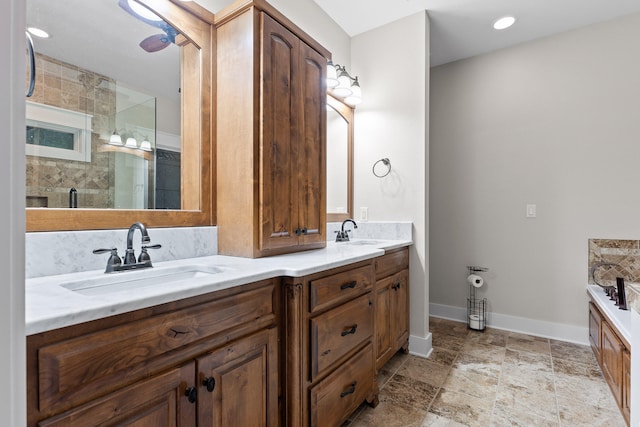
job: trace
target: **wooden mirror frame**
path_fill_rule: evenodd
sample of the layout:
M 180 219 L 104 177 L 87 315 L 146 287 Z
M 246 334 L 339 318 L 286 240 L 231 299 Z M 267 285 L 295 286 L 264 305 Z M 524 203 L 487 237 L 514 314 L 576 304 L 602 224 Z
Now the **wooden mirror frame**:
M 353 155 L 354 125 L 354 108 L 346 104 L 342 101 L 329 94 L 327 96 L 327 105 L 331 107 L 343 117 L 347 123 L 347 207 L 347 213 L 335 213 L 327 212 L 327 222 L 340 222 L 353 217 L 354 213 L 353 206 Z
M 175 43 L 181 47 L 181 137 L 182 141 L 181 162 L 181 210 L 78 209 L 26 208 L 26 231 L 53 231 L 126 228 L 135 222 L 142 222 L 148 227 L 202 226 L 215 224 L 215 198 L 212 193 L 215 186 L 215 145 L 212 137 L 215 133 L 213 117 L 215 117 L 214 89 L 212 85 L 213 77 L 214 34 L 212 25 L 214 18 L 213 14 L 195 3 L 176 0 L 135 0 L 151 9 L 180 32 Z M 199 55 L 194 54 L 194 49 L 198 50 Z

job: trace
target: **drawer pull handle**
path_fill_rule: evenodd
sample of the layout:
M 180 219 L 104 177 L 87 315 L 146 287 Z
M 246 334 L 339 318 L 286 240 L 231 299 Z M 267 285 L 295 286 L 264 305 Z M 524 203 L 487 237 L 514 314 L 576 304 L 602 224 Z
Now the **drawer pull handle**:
M 213 391 L 215 387 L 215 379 L 212 377 L 208 377 L 203 380 L 203 384 L 206 388 L 208 392 L 213 392 Z
M 353 282 L 342 284 L 340 287 L 341 290 L 352 289 L 357 285 L 357 281 L 351 281 Z
M 185 396 L 187 396 L 190 403 L 195 403 L 197 399 L 197 389 L 194 387 L 188 387 L 185 391 Z
M 343 398 L 349 395 L 354 393 L 356 388 L 357 382 L 358 381 L 355 381 L 351 383 L 351 384 L 348 388 L 348 389 L 342 392 L 341 391 L 340 397 Z
M 392 287 L 392 289 L 397 290 L 395 291 L 399 290 L 399 289 L 401 285 L 399 282 L 395 284 Z
M 356 324 L 354 325 L 348 329 L 343 331 L 341 334 L 342 337 L 346 336 L 350 334 L 355 334 L 356 330 L 358 325 Z

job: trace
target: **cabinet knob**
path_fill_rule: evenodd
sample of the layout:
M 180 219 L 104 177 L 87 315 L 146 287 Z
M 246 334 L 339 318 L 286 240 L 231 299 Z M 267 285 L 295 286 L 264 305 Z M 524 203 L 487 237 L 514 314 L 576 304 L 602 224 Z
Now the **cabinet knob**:
M 185 391 L 185 396 L 187 396 L 190 403 L 195 403 L 197 399 L 197 389 L 194 387 L 188 387 Z
M 358 326 L 359 325 L 355 324 L 348 329 L 343 331 L 341 334 L 342 337 L 346 336 L 350 334 L 355 334 L 356 330 Z
M 340 397 L 343 398 L 346 396 L 354 393 L 356 388 L 357 382 L 358 381 L 355 381 L 351 383 L 351 384 L 345 391 L 341 392 Z
M 215 379 L 212 377 L 208 377 L 203 380 L 203 384 L 206 388 L 208 392 L 213 392 L 213 391 L 215 387 Z
M 303 235 L 307 235 L 308 231 L 309 230 L 305 227 L 303 228 L 298 228 L 293 232 L 298 236 Z

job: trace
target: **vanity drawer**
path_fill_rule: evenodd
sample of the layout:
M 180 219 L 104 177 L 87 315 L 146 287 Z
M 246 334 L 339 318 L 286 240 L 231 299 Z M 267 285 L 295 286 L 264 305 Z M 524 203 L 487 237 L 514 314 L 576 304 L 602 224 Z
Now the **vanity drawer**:
M 309 311 L 314 313 L 341 302 L 346 301 L 372 287 L 374 273 L 372 265 L 365 266 L 342 272 L 310 281 L 310 304 Z
M 275 289 L 274 282 L 270 281 L 261 287 L 164 314 L 113 327 L 40 347 L 37 354 L 38 390 L 38 400 L 41 411 L 60 403 L 69 404 L 65 400 L 83 401 L 127 383 L 144 377 L 167 360 L 175 358 L 191 344 L 197 346 L 217 335 L 225 334 L 217 341 L 228 339 L 231 333 L 237 329 L 248 330 L 264 326 L 257 320 L 269 318 L 275 319 L 274 293 Z
M 318 426 L 340 425 L 348 415 L 352 413 L 368 396 L 373 388 L 373 346 L 369 344 L 317 385 L 310 390 L 310 423 L 311 427 Z
M 408 268 L 409 264 L 409 251 L 407 247 L 402 249 L 388 253 L 383 256 L 376 259 L 376 279 L 378 279 L 386 277 L 401 270 Z
M 337 360 L 354 349 L 362 343 L 370 339 L 373 331 L 373 297 L 370 292 L 318 316 L 310 320 L 311 328 L 311 358 L 312 380 L 324 370 L 330 366 Z

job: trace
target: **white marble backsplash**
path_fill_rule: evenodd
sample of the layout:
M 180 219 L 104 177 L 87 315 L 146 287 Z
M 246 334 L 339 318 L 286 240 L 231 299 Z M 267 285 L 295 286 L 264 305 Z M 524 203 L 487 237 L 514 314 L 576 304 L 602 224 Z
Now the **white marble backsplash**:
M 26 278 L 32 278 L 78 272 L 105 269 L 109 254 L 93 255 L 92 250 L 100 248 L 117 248 L 119 256 L 123 257 L 126 246 L 127 229 L 116 229 L 112 230 L 98 230 L 51 232 L 36 232 L 26 233 L 25 240 Z M 149 251 L 152 261 L 157 262 L 217 255 L 218 251 L 217 240 L 217 227 L 203 227 L 148 228 L 148 232 L 151 239 L 151 244 L 161 244 L 162 248 Z M 351 239 L 371 239 L 412 241 L 412 222 L 357 222 L 359 228 L 355 229 L 349 222 L 344 228 L 353 230 L 350 234 Z M 331 241 L 335 240 L 335 231 L 340 229 L 342 222 L 327 223 L 327 240 Z M 134 247 L 136 256 L 140 254 L 141 234 L 137 229 L 134 236 Z
M 112 230 L 96 230 L 53 232 L 36 232 L 26 233 L 25 240 L 25 278 L 30 278 L 103 269 L 110 254 L 93 255 L 92 250 L 100 248 L 117 248 L 120 258 L 124 256 L 128 229 L 114 229 Z M 162 248 L 148 251 L 153 262 L 217 255 L 217 227 L 178 227 L 174 228 L 149 228 L 148 233 L 152 244 L 161 244 Z M 134 235 L 134 247 L 136 256 L 140 255 L 141 233 L 137 229 Z
M 412 241 L 412 222 L 408 221 L 393 222 L 391 221 L 356 221 L 358 228 L 353 229 L 353 224 L 349 223 L 345 224 L 345 230 L 354 230 L 348 233 L 351 239 L 369 239 L 392 240 L 401 240 Z M 342 222 L 329 222 L 327 225 L 327 240 L 331 241 L 335 240 L 336 232 L 341 229 Z

